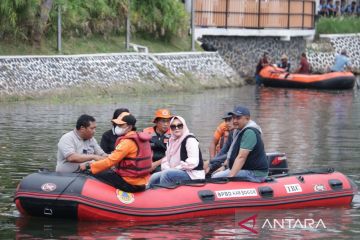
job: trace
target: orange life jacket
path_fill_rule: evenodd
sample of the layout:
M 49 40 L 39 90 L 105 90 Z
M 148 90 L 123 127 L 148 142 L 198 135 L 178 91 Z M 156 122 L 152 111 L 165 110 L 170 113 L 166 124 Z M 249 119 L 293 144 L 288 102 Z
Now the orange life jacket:
M 119 163 L 115 171 L 119 175 L 123 177 L 141 177 L 149 175 L 151 170 L 152 162 L 152 153 L 149 140 L 150 140 L 150 136 L 145 133 L 138 133 L 127 136 L 122 136 L 117 139 L 115 146 L 117 146 L 121 141 L 125 139 L 129 139 L 133 140 L 136 144 L 138 148 L 138 152 L 135 158 L 126 157 L 121 161 Z
M 229 130 L 225 130 L 223 135 L 220 139 L 216 147 L 216 155 L 219 152 L 227 140 L 229 135 L 230 130 L 229 132 Z

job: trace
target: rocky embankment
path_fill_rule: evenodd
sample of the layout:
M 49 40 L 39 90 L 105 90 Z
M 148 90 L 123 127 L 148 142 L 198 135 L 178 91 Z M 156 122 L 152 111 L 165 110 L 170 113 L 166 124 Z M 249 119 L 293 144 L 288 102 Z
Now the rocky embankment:
M 239 78 L 237 74 L 222 58 L 218 53 L 212 52 L 190 52 L 188 53 L 150 54 L 134 53 L 112 54 L 54 56 L 6 56 L 0 57 L 0 96 L 29 94 L 70 89 L 76 87 L 83 89 L 89 87 L 106 89 L 111 87 L 128 86 L 143 88 L 151 88 L 156 89 L 170 87 L 175 87 L 175 89 L 190 89 L 195 87 L 204 88 L 239 86 L 243 84 L 243 80 Z

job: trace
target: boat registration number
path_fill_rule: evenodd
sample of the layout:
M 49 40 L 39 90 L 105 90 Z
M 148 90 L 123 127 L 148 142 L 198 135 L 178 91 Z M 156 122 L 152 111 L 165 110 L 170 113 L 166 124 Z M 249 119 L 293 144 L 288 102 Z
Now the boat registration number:
M 300 185 L 298 184 L 292 184 L 288 185 L 284 185 L 287 192 L 288 193 L 302 192 L 302 189 Z
M 254 196 L 258 196 L 257 192 L 255 188 L 250 188 L 252 189 L 235 189 L 231 190 L 215 191 L 217 198 L 226 198 L 241 197 Z

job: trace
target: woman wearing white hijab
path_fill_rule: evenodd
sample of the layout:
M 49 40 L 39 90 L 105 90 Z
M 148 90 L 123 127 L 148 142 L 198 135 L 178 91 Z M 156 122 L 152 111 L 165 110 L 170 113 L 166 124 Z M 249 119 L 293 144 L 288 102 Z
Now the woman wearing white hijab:
M 150 187 L 154 184 L 171 184 L 180 181 L 196 179 L 205 179 L 205 172 L 203 168 L 203 163 L 199 147 L 199 143 L 196 139 L 190 132 L 184 119 L 179 116 L 174 116 L 170 122 L 171 135 L 168 144 L 165 157 L 161 161 L 161 172 L 158 172 L 152 175 L 149 182 Z

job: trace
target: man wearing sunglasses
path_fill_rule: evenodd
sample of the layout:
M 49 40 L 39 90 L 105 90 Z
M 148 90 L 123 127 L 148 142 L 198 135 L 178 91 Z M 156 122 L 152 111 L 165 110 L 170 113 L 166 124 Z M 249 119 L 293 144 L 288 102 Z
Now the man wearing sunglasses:
M 250 120 L 250 112 L 248 108 L 241 106 L 236 106 L 232 112 L 228 113 L 232 115 L 233 127 L 237 129 L 234 135 L 229 149 L 227 153 L 227 159 L 228 169 L 214 174 L 212 178 L 227 177 L 238 177 L 255 182 L 261 182 L 268 174 L 268 164 L 265 151 L 264 144 L 261 137 L 261 131 L 257 128 L 253 126 L 253 121 Z
M 155 124 L 155 126 L 146 128 L 142 132 L 148 133 L 151 137 L 150 143 L 152 152 L 153 152 L 153 156 L 152 161 L 153 161 L 152 168 L 152 173 L 161 171 L 161 160 L 165 155 L 166 148 L 170 135 L 170 119 L 173 117 L 168 109 L 158 109 L 155 114 L 153 121 Z

